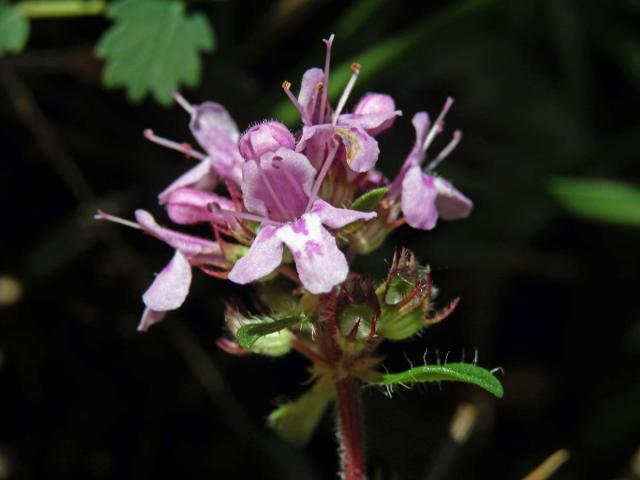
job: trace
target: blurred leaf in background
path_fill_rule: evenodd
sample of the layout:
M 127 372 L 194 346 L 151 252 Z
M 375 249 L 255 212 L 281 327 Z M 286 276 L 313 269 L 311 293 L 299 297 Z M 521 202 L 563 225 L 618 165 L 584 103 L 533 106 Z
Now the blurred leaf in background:
M 215 43 L 214 32 L 206 17 L 200 14 L 186 15 L 184 3 L 176 1 L 152 0 L 124 0 L 115 4 L 108 9 L 107 15 L 115 21 L 114 25 L 104 33 L 97 46 L 97 55 L 106 61 L 103 73 L 103 81 L 107 87 L 125 87 L 131 100 L 139 100 L 149 93 L 160 103 L 166 105 L 170 103 L 172 92 L 180 88 L 181 84 L 193 87 L 199 82 L 201 73 L 201 61 L 199 53 L 213 50 Z
M 640 227 L 640 188 L 621 182 L 603 179 L 554 178 L 549 185 L 549 190 L 552 196 L 556 199 L 570 212 L 581 217 L 596 220 L 632 226 Z
M 3 0 L 0 4 L 0 56 L 9 53 L 18 53 L 24 48 L 29 34 L 30 26 L 28 21 L 17 8 L 11 6 Z

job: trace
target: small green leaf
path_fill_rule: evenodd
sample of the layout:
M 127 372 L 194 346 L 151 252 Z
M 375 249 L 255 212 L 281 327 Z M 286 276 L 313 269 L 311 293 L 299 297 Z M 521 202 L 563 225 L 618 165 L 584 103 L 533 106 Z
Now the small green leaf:
M 469 383 L 476 385 L 484 389 L 499 398 L 503 397 L 503 388 L 500 382 L 490 371 L 472 364 L 460 363 L 450 363 L 445 365 L 426 365 L 412 368 L 407 371 L 389 374 L 383 374 L 375 381 L 370 383 L 378 385 L 406 385 L 418 383 L 448 381 L 455 381 Z
M 201 71 L 200 51 L 211 51 L 215 45 L 214 33 L 206 17 L 200 14 L 186 15 L 184 3 L 178 1 L 168 0 L 122 0 L 110 6 L 107 15 L 115 21 L 114 25 L 105 32 L 99 42 L 96 51 L 97 55 L 106 61 L 103 73 L 103 82 L 108 87 L 124 87 L 132 100 L 140 100 L 150 92 L 160 104 L 170 104 L 172 92 L 178 89 L 183 82 L 188 86 L 195 86 L 199 80 Z
M 19 53 L 24 47 L 27 41 L 30 29 L 30 24 L 26 17 L 16 8 L 9 5 L 5 2 L 0 2 L 0 56 L 9 53 Z
M 335 389 L 330 377 L 320 377 L 311 389 L 294 401 L 281 405 L 268 416 L 268 424 L 288 441 L 296 445 L 303 446 L 308 442 L 318 425 L 327 407 L 335 395 Z
M 236 333 L 236 338 L 238 342 L 243 348 L 250 349 L 260 338 L 280 331 L 292 327 L 301 325 L 307 321 L 307 317 L 303 316 L 290 316 L 274 320 L 264 316 L 264 320 L 256 323 L 252 323 L 241 326 Z
M 369 191 L 365 193 L 356 199 L 354 201 L 351 206 L 352 209 L 363 211 L 370 211 L 374 209 L 379 201 L 384 197 L 389 190 L 389 187 L 381 187 Z
M 554 178 L 550 183 L 548 187 L 551 195 L 563 205 L 563 207 L 575 215 L 591 219 L 632 226 L 640 226 L 640 188 L 621 182 L 603 179 Z

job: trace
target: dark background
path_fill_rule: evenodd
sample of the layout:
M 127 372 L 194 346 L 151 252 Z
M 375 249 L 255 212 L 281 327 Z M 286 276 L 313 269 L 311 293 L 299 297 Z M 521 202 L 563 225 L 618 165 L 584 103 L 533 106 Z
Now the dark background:
M 457 99 L 447 124 L 464 130 L 464 142 L 439 170 L 476 202 L 469 221 L 444 223 L 429 233 L 400 229 L 380 252 L 359 261 L 363 270 L 382 272 L 395 244 L 410 247 L 432 268 L 443 299 L 463 297 L 454 315 L 416 340 L 384 346 L 390 371 L 420 360 L 428 347 L 428 360 L 471 358 L 477 348 L 481 366 L 504 368 L 505 397 L 500 401 L 475 388 L 454 384 L 398 392 L 391 401 L 375 389 L 364 390 L 369 464 L 376 478 L 414 479 L 435 466 L 446 469 L 444 478 L 520 478 L 558 448 L 568 448 L 573 456 L 554 479 L 634 478 L 630 465 L 640 441 L 640 386 L 639 229 L 573 219 L 548 193 L 548 182 L 557 175 L 637 180 L 640 143 L 638 66 L 623 52 L 640 50 L 640 11 L 634 1 L 519 0 L 493 3 L 456 16 L 436 30 L 433 23 L 456 2 L 372 2 L 372 17 L 335 38 L 334 62 L 357 61 L 359 52 L 410 30 L 430 33 L 379 74 L 356 87 L 355 98 L 370 89 L 390 93 L 405 114 L 381 139 L 381 168 L 392 175 L 414 141 L 409 118 L 420 109 L 435 114 L 448 94 Z M 97 207 L 129 217 L 138 206 L 160 214 L 154 196 L 190 164 L 188 160 L 143 141 L 146 126 L 174 139 L 190 141 L 186 115 L 177 107 L 165 109 L 149 100 L 133 106 L 121 91 L 104 91 L 92 47 L 108 23 L 102 18 L 35 21 L 29 46 L 21 55 L 1 59 L 0 124 L 0 276 L 19 282 L 23 295 L 0 306 L 0 478 L 332 478 L 337 468 L 331 419 L 328 415 L 308 449 L 298 450 L 283 444 L 263 424 L 275 401 L 302 392 L 306 363 L 294 355 L 279 359 L 230 357 L 213 344 L 223 331 L 223 300 L 243 293 L 243 288 L 197 274 L 186 306 L 144 335 L 135 331 L 142 308 L 141 294 L 172 253 L 165 245 L 131 230 L 92 221 Z M 208 15 L 218 34 L 217 52 L 206 56 L 200 88 L 184 93 L 193 102 L 209 99 L 224 103 L 241 127 L 270 116 L 285 78 L 297 84 L 305 68 L 323 62 L 322 38 L 337 29 L 350 2 L 328 0 L 316 2 L 197 2 L 197 8 Z M 482 416 L 468 444 L 449 459 L 442 449 L 451 415 L 461 401 L 477 403 Z M 299 5 L 289 12 L 277 8 Z

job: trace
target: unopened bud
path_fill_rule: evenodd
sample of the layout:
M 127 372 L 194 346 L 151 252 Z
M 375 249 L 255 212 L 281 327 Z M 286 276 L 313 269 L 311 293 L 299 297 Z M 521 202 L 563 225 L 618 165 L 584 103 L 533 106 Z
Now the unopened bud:
M 276 121 L 267 121 L 252 127 L 242 135 L 239 141 L 239 149 L 242 156 L 247 160 L 259 160 L 262 155 L 269 152 L 275 152 L 281 147 L 287 148 L 293 150 L 295 146 L 295 140 L 292 134 L 284 124 Z

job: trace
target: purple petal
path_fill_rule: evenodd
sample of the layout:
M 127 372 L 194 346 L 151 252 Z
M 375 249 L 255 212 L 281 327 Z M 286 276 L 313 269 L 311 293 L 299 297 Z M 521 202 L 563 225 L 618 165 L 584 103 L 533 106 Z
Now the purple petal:
M 208 193 L 197 189 L 189 188 L 181 188 L 172 192 L 167 201 L 166 207 L 169 218 L 175 223 L 180 224 L 193 224 L 203 222 L 210 222 L 224 225 L 228 223 L 229 217 L 220 214 L 212 213 L 208 207 L 209 204 L 213 203 L 225 210 L 234 210 L 234 203 L 228 199 L 215 194 Z
M 243 181 L 241 185 L 245 207 L 249 211 L 277 221 L 287 222 L 299 217 L 304 212 L 316 173 L 316 171 L 305 156 L 288 149 L 280 148 L 276 153 L 269 152 L 262 156 L 259 163 L 254 161 L 247 161 L 243 168 Z
M 423 150 L 423 145 L 427 136 L 430 124 L 429 115 L 425 112 L 418 112 L 413 116 L 412 121 L 416 135 L 416 139 L 413 147 L 396 177 L 392 183 L 390 190 L 390 194 L 394 199 L 400 192 L 405 176 L 410 169 L 415 166 L 419 166 L 425 158 L 425 154 Z
M 194 167 L 190 169 L 173 182 L 163 191 L 157 196 L 161 205 L 165 203 L 172 192 L 180 188 L 187 187 L 191 187 L 206 191 L 211 190 L 216 186 L 217 181 L 211 167 L 211 161 L 208 157 L 201 161 Z
M 337 208 L 318 198 L 313 204 L 311 211 L 319 217 L 322 224 L 330 228 L 335 229 L 341 228 L 358 220 L 362 220 L 369 221 L 377 216 L 377 212 L 366 212 L 342 208 Z
M 259 231 L 249 250 L 241 259 L 237 261 L 228 275 L 229 280 L 239 284 L 246 284 L 252 282 L 272 273 L 282 262 L 283 250 L 282 242 L 278 237 L 277 232 L 279 227 L 267 226 L 262 226 Z
M 423 174 L 419 166 L 414 166 L 408 170 L 402 183 L 402 187 L 401 208 L 406 221 L 411 227 L 419 229 L 430 230 L 435 227 L 438 217 L 438 212 L 436 206 L 436 200 L 438 196 L 438 192 L 433 177 Z
M 219 176 L 233 181 L 239 185 L 241 179 L 241 167 L 243 160 L 238 149 L 239 132 L 236 125 L 225 108 L 219 104 L 211 102 L 207 102 L 195 107 L 190 124 L 191 131 L 210 158 L 212 168 Z
M 192 276 L 191 271 L 191 267 L 188 261 L 177 249 L 172 259 L 156 277 L 151 285 L 143 295 L 143 301 L 148 308 L 154 311 L 158 311 L 163 312 L 179 308 L 184 302 L 189 291 Z
M 321 92 L 317 88 L 318 83 L 324 83 L 324 71 L 318 68 L 311 68 L 306 71 L 303 76 L 300 91 L 297 99 L 310 120 L 313 120 L 320 105 Z M 321 123 L 325 119 L 319 119 Z
M 395 108 L 395 103 L 392 97 L 386 94 L 374 93 L 366 93 L 360 100 L 355 107 L 352 114 L 340 115 L 340 121 L 356 121 L 371 135 L 375 136 L 392 126 L 396 117 L 403 113 Z
M 345 256 L 338 248 L 335 239 L 322 225 L 319 216 L 309 212 L 293 223 L 288 224 L 278 229 L 278 236 L 287 246 L 292 253 L 301 282 L 308 291 L 314 294 L 326 293 L 346 279 L 349 269 Z
M 156 311 L 151 309 L 147 307 L 144 311 L 137 329 L 141 332 L 146 332 L 153 325 L 161 321 L 165 317 L 167 312 L 163 311 Z
M 327 154 L 327 146 L 333 137 L 336 129 L 330 124 L 323 124 L 311 126 L 303 126 L 302 135 L 296 147 L 296 151 L 304 153 L 311 162 L 314 167 L 319 170 Z
M 218 243 L 181 233 L 158 225 L 152 215 L 144 210 L 140 209 L 135 211 L 135 216 L 138 223 L 144 231 L 157 238 L 163 241 L 177 250 L 187 257 L 207 256 L 218 255 L 222 256 L 222 252 Z
M 468 217 L 473 207 L 473 202 L 459 191 L 448 181 L 437 176 L 434 181 L 439 195 L 436 200 L 436 207 L 440 216 L 447 220 L 451 220 L 462 219 Z
M 354 125 L 349 125 L 336 127 L 335 132 L 340 138 L 346 153 L 346 162 L 352 171 L 359 172 L 366 172 L 372 169 L 376 164 L 379 154 L 379 149 L 377 141 L 362 128 Z

